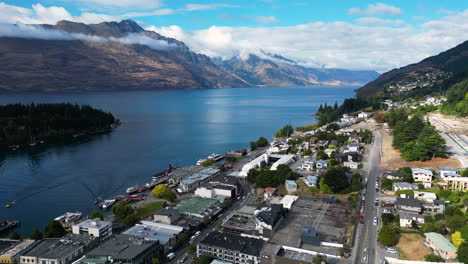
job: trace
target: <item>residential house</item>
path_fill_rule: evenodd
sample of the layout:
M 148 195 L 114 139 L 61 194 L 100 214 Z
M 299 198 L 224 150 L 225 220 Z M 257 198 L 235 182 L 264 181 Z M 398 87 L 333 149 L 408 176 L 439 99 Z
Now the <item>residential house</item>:
M 447 260 L 455 259 L 457 256 L 457 248 L 448 240 L 442 235 L 434 232 L 430 232 L 428 233 L 423 233 L 426 237 L 426 244 L 438 255 L 444 259 Z
M 432 180 L 433 174 L 431 170 L 424 169 L 418 168 L 412 168 L 412 176 L 415 182 L 431 182 Z
M 400 180 L 404 179 L 405 175 L 403 173 L 393 172 L 389 172 L 387 173 L 386 174 L 386 178 L 390 180 Z
M 72 232 L 75 234 L 82 234 L 100 238 L 101 240 L 106 239 L 112 235 L 112 224 L 111 222 L 103 221 L 98 218 L 94 218 L 96 219 L 88 219 L 83 221 L 78 224 L 72 226 Z
M 410 196 L 409 196 L 405 198 L 401 197 L 397 197 L 396 202 L 396 207 L 397 209 L 406 211 L 419 213 L 422 212 L 422 203 L 418 200 L 414 199 L 414 197 Z
M 439 170 L 440 176 L 443 181 L 445 181 L 447 176 L 452 177 L 459 177 L 459 170 L 455 168 L 441 167 Z
M 361 119 L 365 119 L 369 118 L 374 114 L 370 112 L 361 112 L 358 114 L 358 118 Z
M 255 220 L 257 224 L 261 226 L 260 232 L 263 237 L 271 238 L 279 225 L 286 215 L 287 211 L 281 204 L 272 204 L 268 206 L 258 206 L 255 212 L 256 216 Z
M 437 199 L 437 197 L 435 193 L 430 192 L 418 191 L 414 191 L 414 198 L 420 200 L 421 202 L 428 203 L 433 203 L 435 199 L 436 201 Z
M 360 150 L 360 145 L 357 143 L 351 143 L 346 146 L 344 151 L 343 151 L 344 153 L 351 152 L 359 152 Z
M 328 167 L 328 162 L 324 160 L 318 160 L 316 164 L 317 169 L 324 169 Z
M 199 257 L 203 255 L 209 255 L 219 260 L 237 264 L 243 263 L 256 264 L 260 264 L 260 254 L 264 244 L 263 240 L 239 236 L 226 233 L 212 232 L 197 244 L 196 256 Z
M 399 211 L 400 227 L 404 227 L 411 228 L 413 223 L 413 222 L 421 224 L 424 224 L 424 216 L 416 213 L 404 211 Z
M 396 182 L 392 183 L 392 190 L 395 192 L 399 190 L 414 190 L 416 189 L 414 185 L 410 183 L 406 182 Z
M 324 150 L 324 152 L 328 157 L 332 157 L 333 153 L 335 153 L 336 149 L 332 149 L 328 148 Z
M 423 203 L 423 209 L 428 212 L 432 212 L 434 214 L 439 213 L 443 213 L 445 210 L 446 205 L 445 201 L 436 199 L 431 203 Z
M 343 162 L 343 165 L 346 167 L 353 169 L 358 169 L 359 165 L 359 163 L 352 161 L 345 161 L 347 162 Z
M 285 186 L 288 193 L 288 194 L 292 194 L 296 192 L 298 187 L 296 182 L 292 180 L 286 180 L 285 182 Z
M 446 186 L 447 189 L 457 191 L 464 191 L 464 192 L 468 191 L 468 177 L 446 177 L 445 181 L 447 185 Z
M 277 190 L 276 188 L 268 187 L 264 189 L 264 199 L 268 199 L 275 195 L 275 194 Z
M 318 181 L 318 177 L 314 175 L 310 175 L 308 176 L 307 176 L 303 179 L 305 183 L 308 187 L 317 187 Z

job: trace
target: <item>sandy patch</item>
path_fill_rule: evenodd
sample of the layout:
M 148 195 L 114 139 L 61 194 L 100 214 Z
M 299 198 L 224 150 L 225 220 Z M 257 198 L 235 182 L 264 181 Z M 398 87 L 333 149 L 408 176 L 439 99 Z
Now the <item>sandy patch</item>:
M 396 246 L 400 252 L 400 258 L 404 260 L 424 260 L 424 256 L 432 253 L 427 247 L 423 245 L 423 241 L 425 241 L 425 239 L 422 235 L 413 233 L 409 234 L 404 232 L 400 237 L 398 244 Z
M 446 116 L 439 113 L 429 113 L 428 116 L 431 123 L 433 125 L 439 130 L 447 133 L 462 134 L 468 134 L 468 118 L 462 118 L 451 116 Z

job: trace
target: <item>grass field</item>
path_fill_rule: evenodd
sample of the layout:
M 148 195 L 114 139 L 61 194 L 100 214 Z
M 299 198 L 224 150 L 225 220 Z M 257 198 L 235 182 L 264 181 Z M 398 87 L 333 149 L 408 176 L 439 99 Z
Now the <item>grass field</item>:
M 399 250 L 400 254 L 400 258 L 404 260 L 424 260 L 424 256 L 432 253 L 427 247 L 423 245 L 424 238 L 422 235 L 415 233 L 402 233 L 398 243 L 396 246 Z
M 161 201 L 157 201 L 159 202 L 153 202 L 145 204 L 140 207 L 136 208 L 136 213 L 138 217 L 143 218 L 157 211 L 165 206 L 165 202 Z

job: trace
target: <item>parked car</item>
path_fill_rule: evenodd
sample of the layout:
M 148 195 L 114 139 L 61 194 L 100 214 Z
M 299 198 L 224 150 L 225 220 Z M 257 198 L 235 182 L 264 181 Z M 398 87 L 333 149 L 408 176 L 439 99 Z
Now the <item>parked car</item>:
M 397 254 L 398 252 L 399 251 L 395 248 L 391 247 L 387 247 L 387 251 L 388 253 Z
M 378 221 L 377 217 L 374 217 L 373 221 L 373 225 L 377 225 Z

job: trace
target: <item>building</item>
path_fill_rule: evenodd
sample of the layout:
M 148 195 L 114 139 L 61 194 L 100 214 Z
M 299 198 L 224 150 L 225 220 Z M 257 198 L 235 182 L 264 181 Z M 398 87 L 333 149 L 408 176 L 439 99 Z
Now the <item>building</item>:
M 236 187 L 223 185 L 216 185 L 209 184 L 202 186 L 198 187 L 195 191 L 195 195 L 197 195 L 203 198 L 212 198 L 214 199 L 221 196 L 230 199 L 234 198 L 236 194 Z
M 427 211 L 434 213 L 443 213 L 445 210 L 445 205 L 446 205 L 445 201 L 436 199 L 431 203 L 425 203 L 423 204 L 423 208 L 426 212 Z
M 241 186 L 238 178 L 230 176 L 225 176 L 221 175 L 211 180 L 209 183 L 216 185 L 228 186 L 235 187 L 235 191 L 236 191 L 235 195 L 236 197 L 239 193 L 241 189 Z
M 120 234 L 111 238 L 88 253 L 85 256 L 80 262 L 80 264 L 107 264 L 114 263 L 137 264 L 151 264 L 153 258 L 161 258 L 163 255 L 163 250 L 157 241 L 148 240 L 124 234 Z
M 203 255 L 208 255 L 220 260 L 229 262 L 235 264 L 245 263 L 248 264 L 256 264 L 260 263 L 260 253 L 264 243 L 263 240 L 238 236 L 230 234 L 216 232 L 212 232 L 200 242 L 197 245 L 197 249 L 196 256 L 199 257 Z
M 374 114 L 370 112 L 361 112 L 358 114 L 358 118 L 361 119 L 365 119 L 369 118 Z
M 310 171 L 313 169 L 313 163 L 302 163 L 301 166 L 301 170 L 305 170 Z
M 86 252 L 97 244 L 97 238 L 90 236 L 70 233 L 60 239 L 43 239 L 32 248 L 20 257 L 20 264 L 69 264 L 81 257 Z
M 285 183 L 285 187 L 288 193 L 288 194 L 292 194 L 296 192 L 298 187 L 296 182 L 292 180 L 286 180 Z
M 418 168 L 412 168 L 412 176 L 415 182 L 431 182 L 432 180 L 433 174 L 431 170 L 424 169 Z
M 448 176 L 455 177 L 459 177 L 459 170 L 455 168 L 441 167 L 440 169 L 439 167 L 440 176 L 443 181 L 445 181 L 445 177 Z
M 428 203 L 433 203 L 437 198 L 436 194 L 431 192 L 418 191 L 414 191 L 414 198 L 420 200 L 421 202 Z
M 283 207 L 281 204 L 273 204 L 269 206 L 259 206 L 255 212 L 256 214 L 256 220 L 258 224 L 262 227 L 260 232 L 263 237 L 269 238 L 273 236 L 273 232 L 275 231 L 282 220 L 286 215 L 287 211 Z
M 141 238 L 145 240 L 149 240 L 156 241 L 163 246 L 166 252 L 170 251 L 176 244 L 178 240 L 178 235 L 185 230 L 184 228 L 179 226 L 165 224 L 152 221 L 141 221 L 141 223 L 137 224 L 122 233 L 128 235 L 135 237 Z
M 359 163 L 352 161 L 345 161 L 343 164 L 344 166 L 349 168 L 352 169 L 358 169 L 359 165 Z
M 72 232 L 75 234 L 82 234 L 100 238 L 101 239 L 105 239 L 111 236 L 112 234 L 112 224 L 109 222 L 103 221 L 98 218 L 94 218 L 96 219 L 88 219 L 83 221 L 78 224 L 72 226 Z
M 336 149 L 332 149 L 328 148 L 324 150 L 324 152 L 328 157 L 332 157 L 333 153 L 335 153 Z
M 283 207 L 288 209 L 292 209 L 291 208 L 295 202 L 299 197 L 298 196 L 290 195 L 286 195 L 276 204 L 282 204 Z
M 264 199 L 268 199 L 275 195 L 275 194 L 277 190 L 276 188 L 268 187 L 264 189 Z
M 316 164 L 317 169 L 324 169 L 328 167 L 328 162 L 324 160 L 318 160 Z
M 220 170 L 216 168 L 209 167 L 197 173 L 185 178 L 180 181 L 179 187 L 177 190 L 180 192 L 189 192 L 195 189 L 195 188 L 217 176 L 220 172 Z
M 414 199 L 411 195 L 407 198 L 397 197 L 396 201 L 396 205 L 397 209 L 406 211 L 420 213 L 422 210 L 422 203 L 418 200 Z
M 305 183 L 308 187 L 317 187 L 318 179 L 318 177 L 314 175 L 310 175 L 308 176 L 307 176 L 303 179 Z
M 268 154 L 264 154 L 254 159 L 243 166 L 239 174 L 239 176 L 244 177 L 246 177 L 250 169 L 254 169 L 263 167 L 266 164 L 268 164 L 269 157 Z
M 211 217 L 219 213 L 222 210 L 219 206 L 219 200 L 213 199 L 203 198 L 194 196 L 190 198 L 182 201 L 174 208 L 182 213 L 186 215 L 198 217 L 198 218 Z
M 163 208 L 159 210 L 154 214 L 153 219 L 154 221 L 170 225 L 178 221 L 182 216 L 182 214 L 178 211 L 174 209 L 169 209 Z
M 274 158 L 277 159 L 272 165 L 270 169 L 271 171 L 277 170 L 278 166 L 281 165 L 288 165 L 293 163 L 296 161 L 296 157 L 297 156 L 289 154 L 291 155 L 271 155 L 270 158 Z
M 305 244 L 315 246 L 320 246 L 321 242 L 319 235 L 315 228 L 307 226 L 303 226 L 302 229 L 301 236 L 301 240 L 302 244 Z
M 386 173 L 386 178 L 390 180 L 403 180 L 405 176 L 403 173 L 393 172 L 390 172 Z
M 416 213 L 404 211 L 401 211 L 397 214 L 399 214 L 400 222 L 400 227 L 404 227 L 411 228 L 414 221 L 415 222 L 420 224 L 424 224 L 424 216 Z
M 448 240 L 443 236 L 440 234 L 432 232 L 423 234 L 426 236 L 426 243 L 435 253 L 441 257 L 446 260 L 455 259 L 457 256 L 457 248 Z
M 33 240 L 27 239 L 22 241 L 12 240 L 4 240 L 0 241 L 0 263 L 4 263 L 8 264 L 19 263 L 20 256 L 36 245 L 40 241 L 36 242 Z
M 396 182 L 392 183 L 392 190 L 395 192 L 401 190 L 412 190 L 416 189 L 414 185 L 410 183 L 406 182 Z
M 446 188 L 450 190 L 459 191 L 468 191 L 468 177 L 446 177 L 445 182 L 447 183 Z

